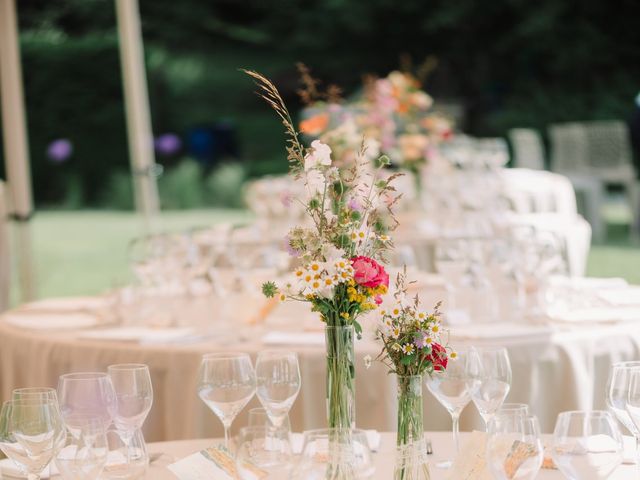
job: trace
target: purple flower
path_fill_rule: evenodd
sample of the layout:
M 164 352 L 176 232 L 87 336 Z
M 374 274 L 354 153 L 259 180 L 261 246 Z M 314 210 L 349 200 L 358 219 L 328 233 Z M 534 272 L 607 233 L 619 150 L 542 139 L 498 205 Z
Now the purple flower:
M 288 234 L 284 237 L 284 245 L 285 249 L 289 255 L 293 257 L 297 257 L 299 254 L 299 252 L 291 246 L 290 237 Z
M 348 202 L 347 207 L 351 210 L 355 211 L 360 212 L 362 211 L 362 207 L 358 200 L 354 198 L 351 198 Z
M 155 138 L 154 145 L 156 150 L 159 154 L 167 156 L 173 155 L 180 151 L 182 146 L 182 142 L 179 136 L 175 134 L 171 133 L 165 133 Z
M 57 163 L 62 163 L 68 159 L 72 155 L 73 151 L 73 145 L 70 140 L 66 139 L 58 139 L 53 141 L 48 145 L 47 150 L 47 155 L 52 162 Z
M 428 340 L 427 340 L 429 336 L 426 332 L 418 332 L 414 341 L 415 346 L 419 349 L 425 348 L 425 347 L 429 345 Z
M 290 191 L 284 191 L 280 193 L 280 200 L 284 207 L 289 208 L 290 208 L 293 201 L 293 197 Z

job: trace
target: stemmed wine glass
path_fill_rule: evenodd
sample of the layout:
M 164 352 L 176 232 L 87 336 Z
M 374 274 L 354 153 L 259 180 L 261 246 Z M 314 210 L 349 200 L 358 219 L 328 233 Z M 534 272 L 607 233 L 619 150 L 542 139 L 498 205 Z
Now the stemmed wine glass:
M 299 364 L 297 354 L 292 352 L 268 351 L 260 351 L 256 363 L 256 393 L 261 403 L 265 409 L 275 427 L 280 428 L 287 417 L 288 413 L 297 397 L 301 387 L 301 382 Z
M 609 412 L 603 411 L 570 411 L 561 413 L 558 417 L 554 431 L 551 450 L 551 455 L 556 466 L 565 477 L 574 480 L 605 480 L 615 471 L 622 461 L 623 457 L 623 450 L 622 437 L 615 421 Z
M 509 392 L 512 378 L 512 373 L 507 350 L 501 347 L 490 348 L 473 348 L 470 357 L 471 398 L 484 421 L 486 429 L 489 421 L 501 407 Z
M 452 359 L 448 362 L 447 367 L 444 371 L 434 371 L 430 376 L 426 375 L 426 384 L 428 389 L 447 410 L 452 418 L 452 431 L 457 453 L 459 450 L 459 418 L 461 413 L 471 400 L 470 379 L 469 369 L 470 353 L 469 349 L 456 350 L 458 358 Z M 445 462 L 438 466 L 445 468 L 451 465 L 451 462 Z
M 249 355 L 245 353 L 214 353 L 205 355 L 202 359 L 199 374 L 198 395 L 202 400 L 222 422 L 224 428 L 225 442 L 225 447 L 229 449 L 229 430 L 233 421 L 239 412 L 243 409 L 253 396 L 256 390 L 256 376 Z
M 68 373 L 59 377 L 57 392 L 62 417 L 68 430 L 73 434 L 76 428 L 81 427 L 87 417 L 101 419 L 104 430 L 111 424 L 111 411 L 116 400 L 113 385 L 110 378 L 106 373 L 97 372 Z
M 28 480 L 39 480 L 42 472 L 49 464 L 61 446 L 59 439 L 64 427 L 58 405 L 50 400 L 37 398 L 8 401 L 4 403 L 0 415 L 0 447 L 4 453 L 16 463 L 27 475 Z
M 632 426 L 635 427 L 635 430 L 630 430 L 635 437 L 638 446 L 638 436 L 637 434 L 640 430 L 640 362 L 633 362 L 628 368 L 626 372 L 628 379 L 628 391 L 626 405 L 626 409 L 632 422 Z
M 640 368 L 640 361 L 618 362 L 611 366 L 608 379 L 606 393 L 606 401 L 608 409 L 623 426 L 632 434 L 636 441 L 636 458 L 640 453 L 640 417 L 635 423 L 630 414 L 634 407 L 629 400 L 631 397 L 630 385 L 632 374 L 635 368 Z
M 127 450 L 128 458 L 130 454 L 130 444 L 135 432 L 141 428 L 153 405 L 153 389 L 148 366 L 143 364 L 118 364 L 109 366 L 107 370 L 115 391 L 115 401 L 111 405 L 110 414 Z
M 497 413 L 489 423 L 486 453 L 488 467 L 496 480 L 533 480 L 537 475 L 543 463 L 544 449 L 540 436 L 540 429 L 537 417 L 522 414 L 522 410 L 511 410 L 507 413 Z

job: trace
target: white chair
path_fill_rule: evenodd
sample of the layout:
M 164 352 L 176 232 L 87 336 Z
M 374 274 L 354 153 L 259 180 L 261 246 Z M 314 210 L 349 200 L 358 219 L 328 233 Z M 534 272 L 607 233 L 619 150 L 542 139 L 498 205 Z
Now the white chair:
M 640 216 L 640 206 L 638 202 L 639 191 L 632 159 L 632 152 L 629 132 L 626 123 L 617 120 L 609 121 L 594 121 L 585 123 L 588 152 L 587 158 L 589 171 L 605 184 L 613 184 L 622 185 L 625 189 L 633 220 L 633 225 L 637 227 Z
M 0 180 L 0 313 L 9 307 L 10 280 L 11 264 L 11 259 L 9 253 L 9 235 L 8 218 L 7 200 L 5 184 Z
M 512 147 L 513 155 L 513 163 L 514 167 L 540 170 L 544 170 L 544 146 L 540 135 L 536 130 L 527 128 L 516 128 L 508 130 L 508 136 Z
M 549 136 L 551 144 L 551 169 L 556 172 L 568 177 L 577 193 L 582 195 L 584 207 L 584 215 L 591 225 L 594 239 L 601 241 L 605 235 L 605 227 L 601 211 L 605 196 L 604 184 L 591 172 L 588 166 L 588 144 L 586 128 L 580 123 L 566 123 L 564 124 L 554 124 L 549 127 Z
M 538 232 L 551 232 L 563 242 L 569 274 L 573 276 L 581 276 L 585 274 L 592 233 L 589 224 L 578 214 L 574 189 L 569 179 L 560 174 L 544 171 L 512 168 L 500 171 L 501 185 L 501 192 L 511 211 L 508 224 L 512 226 L 530 226 Z

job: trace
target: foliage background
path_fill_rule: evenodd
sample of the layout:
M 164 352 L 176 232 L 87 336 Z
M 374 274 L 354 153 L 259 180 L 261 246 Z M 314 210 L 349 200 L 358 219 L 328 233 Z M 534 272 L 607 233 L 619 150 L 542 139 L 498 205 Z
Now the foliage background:
M 275 80 L 294 111 L 297 107 L 295 61 L 305 61 L 320 78 L 353 91 L 365 72 L 384 74 L 398 66 L 400 54 L 407 53 L 418 64 L 429 55 L 437 57 L 438 67 L 425 86 L 434 97 L 461 103 L 466 118 L 461 128 L 474 135 L 502 135 L 512 126 L 530 126 L 544 131 L 549 122 L 629 117 L 640 85 L 640 3 L 635 0 L 604 1 L 598 0 L 496 0 L 487 3 L 474 0 L 243 0 L 140 0 L 154 133 L 174 132 L 181 135 L 196 126 L 224 121 L 235 127 L 239 148 L 235 166 L 203 166 L 184 158 L 184 153 L 157 158 L 167 169 L 160 183 L 163 204 L 174 208 L 237 204 L 239 186 L 245 177 L 286 170 L 280 126 L 265 106 L 251 95 L 252 85 L 237 69 L 242 66 L 259 70 Z M 19 0 L 18 5 L 35 195 L 38 206 L 130 208 L 132 202 L 113 0 Z M 70 138 L 75 154 L 63 164 L 52 163 L 45 154 L 48 143 L 57 138 Z

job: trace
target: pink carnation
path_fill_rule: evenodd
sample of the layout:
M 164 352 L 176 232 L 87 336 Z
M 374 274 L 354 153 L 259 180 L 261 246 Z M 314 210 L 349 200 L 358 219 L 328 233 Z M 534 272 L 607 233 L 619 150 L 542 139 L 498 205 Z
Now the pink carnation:
M 358 256 L 351 259 L 352 266 L 354 269 L 354 279 L 359 285 L 370 288 L 376 288 L 382 285 L 388 287 L 389 283 L 389 276 L 382 265 L 381 265 L 371 258 L 362 256 Z

